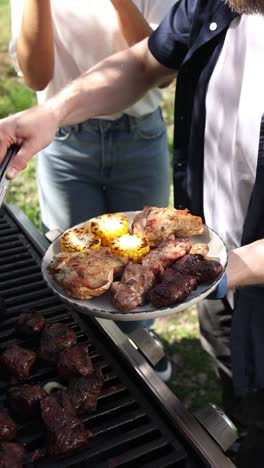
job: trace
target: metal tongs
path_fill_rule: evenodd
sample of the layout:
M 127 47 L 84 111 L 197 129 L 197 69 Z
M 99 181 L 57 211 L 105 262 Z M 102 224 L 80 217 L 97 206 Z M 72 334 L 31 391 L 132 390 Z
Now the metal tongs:
M 16 144 L 12 144 L 9 148 L 1 164 L 0 165 L 0 208 L 2 204 L 7 190 L 10 182 L 11 180 L 6 177 L 6 174 L 9 163 L 10 162 L 12 158 L 18 151 L 20 147 L 20 146 Z

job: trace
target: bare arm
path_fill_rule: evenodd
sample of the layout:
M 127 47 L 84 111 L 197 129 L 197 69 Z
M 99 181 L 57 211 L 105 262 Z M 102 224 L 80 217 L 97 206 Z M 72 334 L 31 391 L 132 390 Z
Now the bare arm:
M 230 251 L 228 258 L 227 273 L 227 282 L 228 288 L 233 288 L 254 285 L 264 285 L 264 239 L 261 239 L 250 244 Z
M 141 98 L 147 90 L 169 80 L 176 73 L 158 63 L 148 49 L 147 38 L 131 48 L 118 53 L 104 60 L 70 83 L 55 96 L 43 104 L 0 121 L 0 161 L 2 160 L 8 147 L 13 143 L 17 143 L 22 146 L 9 167 L 9 178 L 15 177 L 16 173 L 25 168 L 28 161 L 40 150 L 49 144 L 53 139 L 57 128 L 65 125 L 77 123 L 97 116 L 116 113 L 128 107 Z
M 144 17 L 132 0 L 111 0 L 117 14 L 121 31 L 127 42 L 128 46 L 131 46 L 142 40 L 146 37 L 153 31 L 149 24 Z
M 107 114 L 108 115 L 122 111 L 140 99 L 151 88 L 159 85 L 175 75 L 171 70 L 163 66 L 153 57 L 148 48 L 147 39 L 145 39 L 129 49 L 120 52 L 104 60 L 83 74 L 77 79 L 67 85 L 56 97 L 51 99 L 47 105 L 55 113 L 59 126 L 80 122 L 96 116 Z
M 49 0 L 25 0 L 24 5 L 22 23 L 17 42 L 17 59 L 27 85 L 36 91 L 44 89 L 52 78 L 54 63 L 54 54 L 53 37 L 51 13 Z
M 142 40 L 150 35 L 153 30 L 147 21 L 132 0 L 111 0 L 113 5 L 116 10 L 118 17 L 119 21 L 120 29 L 127 42 L 128 46 L 131 46 Z M 164 88 L 168 86 L 174 79 L 175 77 L 166 82 L 162 83 L 159 87 Z

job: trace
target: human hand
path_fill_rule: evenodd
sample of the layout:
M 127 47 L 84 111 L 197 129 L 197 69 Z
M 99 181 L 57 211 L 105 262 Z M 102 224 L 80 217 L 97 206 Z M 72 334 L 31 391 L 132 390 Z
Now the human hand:
M 262 239 L 233 250 L 229 252 L 226 274 L 227 272 L 227 284 L 228 288 L 233 288 L 254 285 L 264 284 L 264 239 Z
M 47 146 L 53 139 L 58 126 L 58 122 L 55 114 L 52 109 L 44 104 L 36 106 L 30 109 L 13 115 L 4 119 L 0 120 L 0 162 L 2 161 L 10 145 L 14 143 L 19 145 L 20 149 L 10 162 L 7 173 L 8 178 L 13 179 L 17 174 L 19 172 L 25 168 L 29 160 L 40 150 Z

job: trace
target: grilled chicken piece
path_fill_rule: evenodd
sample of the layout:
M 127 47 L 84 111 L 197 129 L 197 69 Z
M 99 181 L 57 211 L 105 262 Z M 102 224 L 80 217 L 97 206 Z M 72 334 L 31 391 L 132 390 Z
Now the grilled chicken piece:
M 157 274 L 162 274 L 165 268 L 166 268 L 178 259 L 179 259 L 186 255 L 190 251 L 192 246 L 188 239 L 169 239 L 164 241 L 156 248 L 150 251 L 149 254 L 142 259 L 142 264 L 150 269 Z
M 93 364 L 89 354 L 88 346 L 82 345 L 77 344 L 69 349 L 65 350 L 60 353 L 58 365 L 58 372 L 61 377 L 67 379 L 73 377 L 89 376 L 94 370 Z
M 57 392 L 53 395 L 48 396 L 42 399 L 40 403 L 42 419 L 44 423 L 47 433 L 47 450 L 50 455 L 68 454 L 83 446 L 87 441 L 91 434 L 85 427 L 83 423 L 77 417 L 69 396 L 66 391 L 62 390 Z
M 132 229 L 135 234 L 141 234 L 145 236 L 150 243 L 151 247 L 155 247 L 163 240 L 167 238 L 184 237 L 189 237 L 195 235 L 201 235 L 205 231 L 200 217 L 191 215 L 187 209 L 183 210 L 177 210 L 171 207 L 164 208 L 150 207 L 146 206 L 142 212 L 135 216 L 134 221 L 132 225 Z
M 112 300 L 113 305 L 119 310 L 123 312 L 127 312 L 145 303 L 147 293 L 154 284 L 156 279 L 155 273 L 151 269 L 140 264 L 136 264 L 130 263 L 125 269 L 120 282 L 114 282 L 111 288 Z
M 73 406 L 79 416 L 86 413 L 95 411 L 97 406 L 97 399 L 101 392 L 103 386 L 104 380 L 103 375 L 101 369 L 96 369 L 93 373 L 86 377 L 77 378 L 70 381 L 68 389 L 68 393 L 71 399 Z
M 198 279 L 190 275 L 186 275 L 179 272 L 171 268 L 168 268 L 163 275 L 161 283 L 157 284 L 149 293 L 149 298 L 152 304 L 157 308 L 162 307 L 167 307 L 178 303 L 184 300 L 191 292 L 197 288 L 198 284 Z
M 0 409 L 0 441 L 9 441 L 15 438 L 17 430 L 16 429 L 16 424 L 12 418 L 4 411 Z
M 29 377 L 31 369 L 35 362 L 38 355 L 34 352 L 17 345 L 13 345 L 7 349 L 1 354 L 0 359 L 1 364 L 8 370 L 10 374 L 15 377 L 19 380 L 22 381 Z
M 17 334 L 21 335 L 22 336 L 35 336 L 39 334 L 40 334 L 46 323 L 46 319 L 38 312 L 34 312 L 32 313 L 22 313 L 18 318 L 15 325 Z
M 104 248 L 92 253 L 85 252 L 75 253 L 61 253 L 56 256 L 49 266 L 48 269 L 57 282 L 62 285 L 67 295 L 77 299 L 90 299 L 95 296 L 99 296 L 109 289 L 112 283 L 114 278 L 121 274 L 125 266 L 128 262 L 128 259 L 114 256 L 108 248 Z
M 23 445 L 17 443 L 9 442 L 2 442 L 0 445 L 0 468 L 22 468 L 22 467 L 26 461 L 26 452 L 23 446 Z
M 41 386 L 37 384 L 34 385 L 26 384 L 23 385 L 10 387 L 7 393 L 7 399 L 9 408 L 12 415 L 16 419 L 21 422 L 29 419 L 33 417 L 38 417 L 40 412 L 40 400 L 48 395 Z
M 195 243 L 197 244 L 193 244 L 190 253 L 193 254 L 199 254 L 205 257 L 208 253 L 209 252 L 209 248 L 207 244 L 203 243 Z
M 222 266 L 219 262 L 212 260 L 205 259 L 202 255 L 196 254 L 189 254 L 174 263 L 172 266 L 173 269 L 183 274 L 194 276 L 199 280 L 199 284 L 211 282 L 218 277 L 222 270 Z
M 70 328 L 66 325 L 62 323 L 52 323 L 54 324 L 47 323 L 42 333 L 40 343 L 39 354 L 42 359 L 47 361 L 56 362 L 58 359 L 60 352 L 75 345 L 77 340 L 76 333 Z

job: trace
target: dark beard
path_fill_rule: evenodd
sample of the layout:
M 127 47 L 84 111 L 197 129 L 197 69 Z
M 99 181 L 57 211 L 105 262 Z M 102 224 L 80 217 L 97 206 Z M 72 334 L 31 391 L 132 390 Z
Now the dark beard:
M 232 10 L 240 14 L 264 14 L 264 0 L 225 0 L 225 4 L 226 3 L 230 6 Z

